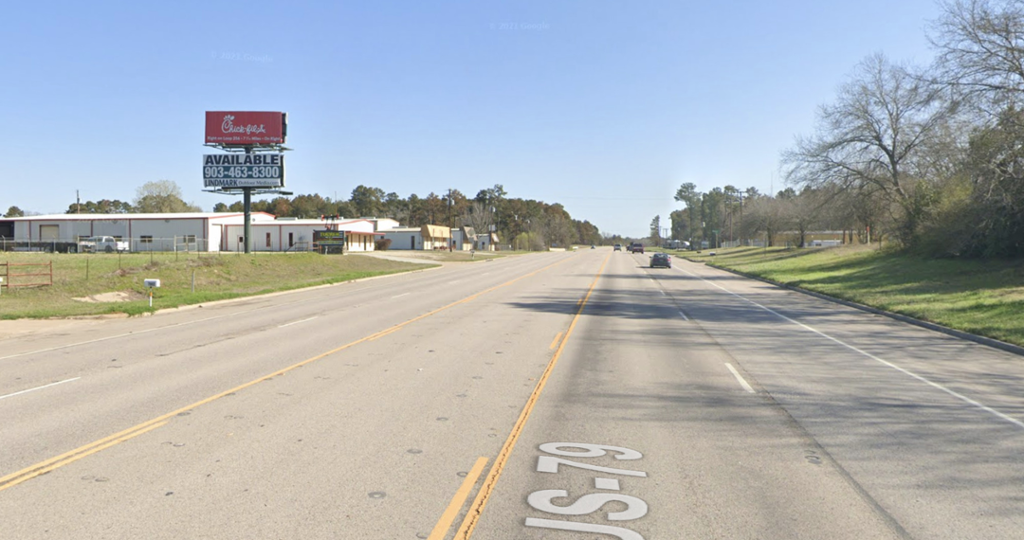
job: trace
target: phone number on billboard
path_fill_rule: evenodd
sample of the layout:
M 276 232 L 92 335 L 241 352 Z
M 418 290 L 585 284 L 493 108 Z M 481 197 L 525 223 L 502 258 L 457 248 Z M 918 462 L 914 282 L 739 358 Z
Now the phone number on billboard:
M 204 178 L 281 178 L 281 167 L 277 166 L 238 166 L 230 167 L 208 166 L 204 168 Z

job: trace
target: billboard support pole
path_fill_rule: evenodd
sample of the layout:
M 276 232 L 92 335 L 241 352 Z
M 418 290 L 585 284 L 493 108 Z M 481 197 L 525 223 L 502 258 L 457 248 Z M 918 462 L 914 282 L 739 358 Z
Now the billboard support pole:
M 244 253 L 249 254 L 251 253 L 251 198 L 252 187 L 244 187 L 243 192 L 244 222 Z
M 252 187 L 243 187 L 243 194 L 244 228 L 244 239 L 245 245 L 244 250 L 245 254 L 250 254 L 252 245 L 251 238 L 251 199 Z M 252 154 L 252 148 L 250 145 L 245 148 L 245 154 Z

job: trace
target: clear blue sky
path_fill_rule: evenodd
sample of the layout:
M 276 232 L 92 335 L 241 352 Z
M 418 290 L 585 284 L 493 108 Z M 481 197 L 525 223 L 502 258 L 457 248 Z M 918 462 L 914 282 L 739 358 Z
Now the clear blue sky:
M 357 184 L 370 185 L 405 196 L 458 189 L 469 196 L 494 184 L 503 184 L 510 196 L 562 203 L 575 218 L 589 220 L 605 232 L 642 236 L 657 213 L 666 225 L 678 185 L 693 181 L 701 191 L 728 184 L 768 191 L 779 166 L 779 153 L 793 144 L 794 136 L 812 132 L 816 106 L 833 100 L 836 88 L 864 57 L 880 50 L 895 60 L 927 64 L 933 58 L 924 31 L 939 12 L 934 0 L 633 1 L 403 1 L 357 2 L 21 2 L 5 4 L 0 61 L 0 158 L 0 213 L 13 204 L 33 213 L 63 213 L 80 189 L 82 200 L 133 199 L 137 187 L 150 180 L 169 179 L 181 186 L 185 199 L 207 209 L 235 198 L 202 192 L 204 110 L 277 110 L 289 112 L 288 190 L 346 199 Z

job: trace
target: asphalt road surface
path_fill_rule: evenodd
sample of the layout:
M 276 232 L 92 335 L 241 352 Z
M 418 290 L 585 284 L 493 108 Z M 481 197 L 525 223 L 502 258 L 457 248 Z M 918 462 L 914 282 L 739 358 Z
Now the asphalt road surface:
M 678 259 L 672 269 L 649 269 L 648 257 L 603 249 L 514 257 L 162 313 L 155 316 L 69 326 L 0 340 L 0 539 L 565 539 L 1020 539 L 1024 535 L 1024 364 L 1020 357 Z

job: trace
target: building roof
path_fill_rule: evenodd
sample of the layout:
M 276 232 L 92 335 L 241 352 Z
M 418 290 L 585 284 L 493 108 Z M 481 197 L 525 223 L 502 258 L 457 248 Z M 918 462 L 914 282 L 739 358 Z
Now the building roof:
M 1 219 L 5 221 L 110 221 L 114 220 L 193 219 L 220 219 L 245 216 L 237 212 L 208 213 L 204 212 L 189 212 L 187 213 L 129 213 L 107 214 L 58 214 L 40 215 L 6 218 Z M 262 219 L 273 218 L 272 214 L 261 212 L 252 212 L 252 216 Z
M 448 227 L 426 224 L 428 225 L 423 225 L 422 229 L 424 236 L 435 238 L 451 238 L 451 231 Z

